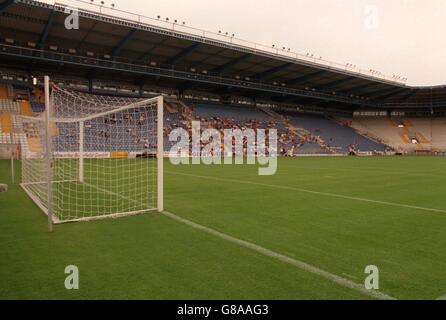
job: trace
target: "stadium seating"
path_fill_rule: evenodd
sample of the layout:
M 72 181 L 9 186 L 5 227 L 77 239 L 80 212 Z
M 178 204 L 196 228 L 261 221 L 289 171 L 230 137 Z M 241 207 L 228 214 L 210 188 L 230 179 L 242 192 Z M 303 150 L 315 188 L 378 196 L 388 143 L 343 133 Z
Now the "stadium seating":
M 239 120 L 250 120 L 252 119 L 260 121 L 267 121 L 271 120 L 271 117 L 264 113 L 256 109 L 243 107 L 225 106 L 221 105 L 201 104 L 196 104 L 193 111 L 193 115 L 197 117 L 210 117 L 229 118 L 233 118 Z
M 115 119 L 108 119 L 106 123 L 103 118 L 98 118 L 85 122 L 84 126 L 85 130 L 84 141 L 84 151 L 88 152 L 129 151 L 127 152 L 146 150 L 154 151 L 155 144 L 154 137 L 149 135 L 148 131 L 154 132 L 156 124 L 149 124 L 149 130 L 136 130 L 134 123 L 136 120 L 126 119 L 123 113 L 117 113 Z M 73 152 L 79 150 L 79 133 L 77 123 L 59 123 L 56 130 L 53 133 L 53 146 L 56 152 Z M 110 126 L 113 126 L 113 130 L 110 130 Z M 108 141 L 113 141 L 112 145 Z
M 333 120 L 318 115 L 298 114 L 300 113 L 285 112 L 284 115 L 288 116 L 288 120 L 294 127 L 303 128 L 315 136 L 319 136 L 327 146 L 329 148 L 338 153 L 348 153 L 352 147 L 356 151 L 366 152 L 375 151 L 384 151 L 386 147 L 385 145 L 371 140 L 363 136 L 350 127 L 341 124 Z
M 353 128 L 382 142 L 403 153 L 413 152 L 419 150 L 446 150 L 446 120 L 442 118 L 355 118 L 349 123 Z
M 32 116 L 33 112 L 31 108 L 30 103 L 27 101 L 22 101 L 19 103 L 20 109 L 20 114 L 23 115 L 28 116 Z
M 190 132 L 192 120 L 200 120 L 208 126 L 219 129 L 228 128 L 273 128 L 278 130 L 280 153 L 284 155 L 329 154 L 345 154 L 352 150 L 363 152 L 384 152 L 388 145 L 398 151 L 409 152 L 427 149 L 446 150 L 446 120 L 442 118 L 339 118 L 333 119 L 318 115 L 313 115 L 295 112 L 266 110 L 249 107 L 201 103 L 190 106 L 175 100 L 167 100 L 165 104 L 165 149 L 169 151 L 174 142 L 168 142 L 167 135 L 172 129 L 181 127 Z M 118 130 L 109 130 L 110 125 L 96 119 L 86 124 L 85 151 L 99 152 L 103 151 L 140 151 L 144 149 L 152 149 L 155 142 L 138 130 L 128 131 L 133 127 L 122 122 Z M 15 102 L 10 98 L 0 99 L 0 143 L 9 143 L 11 128 L 17 114 L 29 116 L 44 111 L 44 104 L 35 100 Z M 60 124 L 52 131 L 58 151 L 77 151 L 79 147 L 72 135 L 78 135 L 75 128 L 68 124 Z M 33 133 L 32 128 L 22 128 L 21 132 L 15 133 L 26 149 L 34 152 L 41 149 L 41 143 Z M 0 96 L 9 97 L 12 90 L 6 86 L 0 86 Z M 113 143 L 113 150 L 106 145 L 110 138 L 120 143 Z
M 44 103 L 37 102 L 35 101 L 31 101 L 30 104 L 31 107 L 33 112 L 36 113 L 40 113 L 44 112 L 45 108 L 45 107 Z
M 11 121 L 11 115 L 8 113 L 2 113 L 0 116 L 0 121 L 1 125 L 2 133 L 9 134 L 11 131 L 12 124 Z
M 0 99 L 0 112 L 5 112 L 13 114 L 19 114 L 21 110 L 20 107 L 20 103 L 14 101 L 10 99 Z
M 13 91 L 11 86 L 4 85 L 0 85 L 0 99 L 8 99 L 12 97 L 13 95 Z
M 324 154 L 328 154 L 329 152 L 328 151 L 323 149 L 320 145 L 314 142 L 306 142 L 304 143 L 293 150 L 293 154 L 296 155 L 307 155 Z
M 278 152 L 283 155 L 293 155 L 295 150 L 299 149 L 305 140 L 302 136 L 298 135 L 289 125 L 282 116 L 273 112 L 269 112 L 263 110 L 246 107 L 241 107 L 218 105 L 196 104 L 192 113 L 196 120 L 200 120 L 207 125 L 220 130 L 227 129 L 244 129 L 248 128 L 253 129 L 276 129 L 278 136 Z

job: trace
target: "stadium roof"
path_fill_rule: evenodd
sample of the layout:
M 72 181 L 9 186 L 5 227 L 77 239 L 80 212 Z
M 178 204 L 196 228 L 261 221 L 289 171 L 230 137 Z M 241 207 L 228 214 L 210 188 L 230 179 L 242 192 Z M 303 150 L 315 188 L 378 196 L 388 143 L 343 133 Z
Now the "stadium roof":
M 2 66 L 26 69 L 30 72 L 38 70 L 70 75 L 80 75 L 87 78 L 110 79 L 175 88 L 179 90 L 204 90 L 223 95 L 235 94 L 294 103 L 337 106 L 357 108 L 361 106 L 383 108 L 400 106 L 413 107 L 446 107 L 446 87 L 411 87 L 401 83 L 350 71 L 329 65 L 322 65 L 310 59 L 297 59 L 275 51 L 260 50 L 234 43 L 233 39 L 219 40 L 205 36 L 176 31 L 145 23 L 85 10 L 79 10 L 80 26 L 79 30 L 67 30 L 64 25 L 67 16 L 64 5 L 53 5 L 30 0 L 0 0 L 0 53 Z

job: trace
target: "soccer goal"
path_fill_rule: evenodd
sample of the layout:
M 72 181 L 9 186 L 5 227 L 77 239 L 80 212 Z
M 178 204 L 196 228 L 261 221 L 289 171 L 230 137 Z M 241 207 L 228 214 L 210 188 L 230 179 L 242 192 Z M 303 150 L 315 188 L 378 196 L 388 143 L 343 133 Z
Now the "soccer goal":
M 93 95 L 69 90 L 49 83 L 49 78 L 45 76 L 45 89 L 46 109 L 43 115 L 34 117 L 19 117 L 20 126 L 26 135 L 26 147 L 22 149 L 22 187 L 29 196 L 48 216 L 50 231 L 53 223 L 61 223 L 119 217 L 140 214 L 150 211 L 163 211 L 163 97 L 148 99 L 125 98 Z

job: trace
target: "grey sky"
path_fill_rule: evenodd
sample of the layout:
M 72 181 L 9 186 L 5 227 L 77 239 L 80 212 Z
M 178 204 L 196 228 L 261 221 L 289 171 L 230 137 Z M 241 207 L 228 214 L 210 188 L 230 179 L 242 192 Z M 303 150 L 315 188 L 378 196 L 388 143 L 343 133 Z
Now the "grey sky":
M 389 76 L 396 74 L 407 77 L 409 85 L 431 85 L 446 84 L 446 41 L 443 34 L 446 29 L 446 0 L 440 0 L 211 0 L 159 0 L 155 1 L 139 0 L 104 0 L 106 4 L 115 3 L 117 8 L 153 17 L 159 16 L 186 21 L 188 25 L 212 31 L 222 30 L 235 33 L 237 37 L 269 45 L 285 46 L 302 53 L 310 52 L 329 60 L 341 63 L 352 63 L 363 69 L 376 69 Z

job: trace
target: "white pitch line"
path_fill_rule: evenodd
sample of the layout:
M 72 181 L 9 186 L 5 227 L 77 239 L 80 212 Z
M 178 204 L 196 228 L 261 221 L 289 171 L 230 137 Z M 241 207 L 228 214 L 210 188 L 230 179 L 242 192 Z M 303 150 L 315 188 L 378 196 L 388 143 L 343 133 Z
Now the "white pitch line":
M 163 215 L 176 221 L 207 233 L 222 239 L 233 243 L 261 254 L 268 257 L 273 258 L 282 262 L 289 264 L 307 272 L 317 275 L 344 287 L 355 290 L 371 297 L 384 300 L 396 300 L 395 298 L 379 291 L 367 290 L 364 285 L 359 284 L 347 279 L 316 267 L 309 264 L 287 256 L 278 253 L 255 244 L 231 236 L 180 217 L 164 210 Z
M 436 299 L 437 300 L 446 300 L 446 294 L 443 295 Z
M 305 189 L 293 187 L 261 183 L 254 182 L 242 180 L 222 178 L 207 176 L 168 171 L 164 171 L 167 173 L 186 176 L 201 178 L 211 180 L 230 182 L 253 185 L 262 186 L 272 188 L 280 189 L 289 190 L 312 194 L 345 199 L 366 202 L 385 205 L 405 208 L 426 211 L 446 214 L 446 210 L 426 207 L 416 206 L 398 203 L 383 201 L 357 197 L 343 195 L 339 194 L 323 192 Z
M 395 300 L 397 299 L 380 291 L 372 290 L 367 290 L 364 286 L 342 277 L 323 270 L 301 261 L 275 252 L 260 246 L 234 237 L 196 223 L 166 211 L 163 211 L 161 214 L 176 221 L 205 232 L 238 245 L 252 250 L 269 257 L 274 258 L 283 262 L 290 264 L 303 270 L 317 275 L 329 280 L 340 285 L 357 291 L 371 297 L 383 300 Z M 97 188 L 105 192 L 125 198 L 136 203 L 141 203 L 140 201 L 128 198 L 111 191 L 95 186 Z

